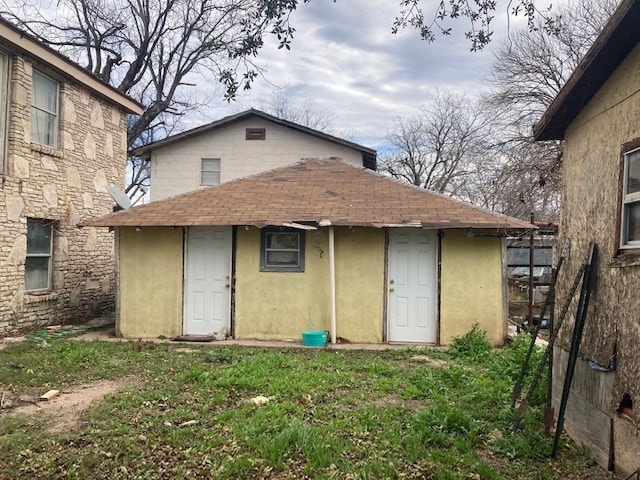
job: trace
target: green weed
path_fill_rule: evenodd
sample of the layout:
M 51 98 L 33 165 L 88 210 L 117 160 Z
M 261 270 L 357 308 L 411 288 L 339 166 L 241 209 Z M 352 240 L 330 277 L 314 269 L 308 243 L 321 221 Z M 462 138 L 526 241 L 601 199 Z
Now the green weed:
M 175 345 L 54 341 L 44 350 L 29 341 L 0 352 L 0 390 L 22 394 L 58 387 L 71 392 L 79 385 L 96 380 L 131 376 L 136 383 L 93 403 L 82 415 L 82 422 L 76 430 L 57 433 L 47 431 L 46 416 L 27 418 L 0 413 L 0 478 L 302 478 L 359 478 L 507 479 L 562 478 L 563 467 L 577 476 L 586 475 L 593 468 L 578 448 L 563 447 L 564 459 L 551 462 L 545 456 L 549 442 L 541 427 L 542 395 L 536 395 L 520 432 L 510 433 L 513 415 L 508 403 L 514 377 L 528 345 L 520 339 L 504 349 L 494 351 L 477 327 L 446 351 L 415 348 L 380 352 L 308 350 L 270 350 L 236 347 L 201 347 L 187 354 Z M 417 355 L 447 360 L 435 366 L 412 358 Z M 262 406 L 249 401 L 260 394 L 270 399 Z

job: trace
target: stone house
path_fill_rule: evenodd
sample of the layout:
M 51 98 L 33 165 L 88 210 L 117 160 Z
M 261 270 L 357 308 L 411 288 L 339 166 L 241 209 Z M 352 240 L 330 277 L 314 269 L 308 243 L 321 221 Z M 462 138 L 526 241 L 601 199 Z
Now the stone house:
M 0 18 L 0 335 L 18 327 L 49 324 L 98 314 L 111 308 L 114 304 L 115 278 L 112 233 L 76 227 L 84 219 L 111 212 L 113 202 L 105 189 L 108 184 L 124 186 L 127 141 L 126 114 L 142 114 L 142 106 L 101 81 L 73 62 Z
M 581 266 L 585 261 L 591 242 L 598 247 L 594 290 L 591 295 L 565 418 L 565 428 L 576 441 L 585 445 L 600 464 L 628 477 L 640 468 L 640 298 L 640 134 L 640 5 L 639 0 L 623 0 L 584 58 L 534 128 L 537 140 L 564 140 L 562 175 L 561 215 L 558 245 L 569 244 L 569 251 L 558 277 L 556 313 L 561 311 Z M 574 315 L 567 315 L 554 352 L 553 398 L 556 412 L 562 390 L 574 324 Z M 573 296 L 573 313 L 578 302 L 578 295 Z
M 150 161 L 151 183 L 150 201 L 154 201 L 298 162 L 304 158 L 322 158 L 337 157 L 354 164 L 376 170 L 376 150 L 270 115 L 257 109 L 249 109 L 133 150 L 132 154 Z

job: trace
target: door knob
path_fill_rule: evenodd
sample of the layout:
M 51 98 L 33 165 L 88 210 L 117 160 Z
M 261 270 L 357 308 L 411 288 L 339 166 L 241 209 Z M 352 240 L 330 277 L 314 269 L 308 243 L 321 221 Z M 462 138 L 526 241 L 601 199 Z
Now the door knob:
M 390 288 L 389 290 L 390 292 L 394 292 L 394 288 Z

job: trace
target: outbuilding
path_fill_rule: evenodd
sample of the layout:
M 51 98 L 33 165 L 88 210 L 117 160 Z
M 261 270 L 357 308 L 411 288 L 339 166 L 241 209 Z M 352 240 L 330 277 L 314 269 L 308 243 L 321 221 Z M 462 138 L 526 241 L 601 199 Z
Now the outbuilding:
M 506 331 L 503 235 L 509 230 L 534 228 L 526 222 L 500 215 L 386 177 L 365 168 L 335 158 L 322 160 L 308 159 L 292 165 L 126 210 L 84 223 L 85 227 L 115 227 L 119 265 L 117 334 L 133 338 L 187 335 L 209 335 L 226 327 L 236 339 L 298 340 L 304 330 L 328 330 L 332 340 L 370 343 L 391 342 L 446 344 L 478 323 L 494 344 L 502 344 Z

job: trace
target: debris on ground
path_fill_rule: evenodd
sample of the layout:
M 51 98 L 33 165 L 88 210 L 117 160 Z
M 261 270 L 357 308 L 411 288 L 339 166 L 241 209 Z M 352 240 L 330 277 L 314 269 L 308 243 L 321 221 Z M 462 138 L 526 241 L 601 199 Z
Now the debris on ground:
M 224 327 L 217 332 L 215 332 L 213 336 L 215 341 L 221 341 L 226 340 L 229 335 L 229 334 L 228 330 Z
M 434 358 L 427 355 L 412 355 L 411 360 L 425 363 L 432 366 L 443 366 L 449 363 L 445 360 Z
M 196 420 L 190 420 L 181 423 L 177 426 L 182 427 L 187 427 L 197 425 L 199 422 Z
M 50 342 L 56 340 L 66 339 L 68 336 L 83 333 L 91 328 L 85 325 L 69 325 L 69 326 L 48 328 L 27 334 L 26 338 L 35 342 L 41 347 L 45 348 L 50 346 Z
M 48 401 L 59 394 L 60 392 L 59 390 L 53 389 L 48 391 L 44 394 L 39 397 L 40 402 L 41 401 Z
M 248 403 L 252 403 L 255 405 L 260 406 L 264 405 L 270 401 L 274 398 L 273 396 L 269 397 L 263 396 L 264 395 L 260 395 L 247 400 Z

